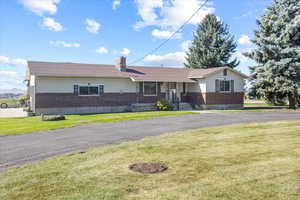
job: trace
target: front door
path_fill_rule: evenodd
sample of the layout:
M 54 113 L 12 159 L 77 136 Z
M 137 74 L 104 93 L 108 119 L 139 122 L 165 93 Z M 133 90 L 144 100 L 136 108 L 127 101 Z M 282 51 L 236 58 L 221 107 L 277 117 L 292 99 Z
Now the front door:
M 175 103 L 176 103 L 177 98 L 177 94 L 176 89 L 170 89 L 169 94 L 169 101 L 174 104 Z

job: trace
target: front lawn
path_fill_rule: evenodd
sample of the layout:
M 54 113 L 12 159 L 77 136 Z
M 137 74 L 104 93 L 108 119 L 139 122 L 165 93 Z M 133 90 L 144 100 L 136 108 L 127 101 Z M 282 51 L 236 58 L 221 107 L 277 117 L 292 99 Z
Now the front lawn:
M 148 112 L 126 113 L 100 114 L 90 115 L 66 115 L 67 120 L 61 121 L 53 121 L 49 122 L 41 121 L 41 116 L 32 117 L 10 118 L 0 118 L 0 136 L 18 134 L 23 133 L 27 133 L 39 131 L 50 130 L 77 126 L 90 123 L 101 122 L 112 122 L 128 120 L 148 118 L 156 117 L 169 116 L 173 116 L 191 114 L 196 114 L 192 112 L 182 111 L 154 111 L 152 112 Z
M 229 113 L 233 113 L 250 112 L 300 112 L 300 109 L 295 110 L 286 108 L 270 107 L 264 107 L 260 108 L 256 107 L 245 107 L 244 109 L 232 110 L 208 110 L 208 112 L 218 112 Z
M 257 123 L 227 126 L 181 132 L 154 137 L 150 137 L 136 142 L 129 142 L 118 145 L 91 149 L 85 152 L 68 154 L 43 161 L 10 169 L 0 175 L 0 199 L 11 200 L 30 200 L 34 199 L 45 200 L 122 200 L 171 200 L 175 199 L 202 200 L 295 200 L 300 200 L 300 121 L 282 121 L 278 122 Z M 166 171 L 159 174 L 146 175 L 131 171 L 127 168 L 131 164 L 140 162 L 160 162 L 165 164 L 170 168 Z

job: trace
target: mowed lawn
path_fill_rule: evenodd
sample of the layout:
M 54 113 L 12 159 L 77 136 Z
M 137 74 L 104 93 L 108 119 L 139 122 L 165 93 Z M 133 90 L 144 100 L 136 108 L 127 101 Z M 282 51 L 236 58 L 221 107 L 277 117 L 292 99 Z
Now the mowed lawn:
M 250 112 L 300 112 L 300 109 L 295 109 L 297 110 L 292 109 L 282 108 L 271 107 L 267 108 L 257 108 L 245 107 L 244 109 L 232 110 L 209 110 L 209 112 L 224 113 L 233 113 Z
M 34 199 L 45 200 L 161 200 L 214 200 L 218 199 L 229 200 L 300 200 L 300 121 L 282 121 L 278 122 L 257 123 L 227 126 L 180 132 L 155 137 L 151 137 L 135 142 L 128 142 L 120 145 L 96 148 L 83 152 L 64 155 L 40 162 L 10 169 L 0 175 L 0 199 L 11 200 L 30 200 Z M 130 171 L 127 167 L 131 164 L 141 162 L 160 162 L 169 166 L 168 170 L 160 174 L 145 175 Z
M 66 115 L 66 120 L 62 121 L 41 121 L 41 116 L 31 117 L 9 118 L 0 118 L 0 136 L 10 135 L 23 133 L 27 133 L 39 131 L 50 130 L 62 128 L 72 127 L 86 124 L 90 123 L 101 122 L 112 122 L 128 120 L 148 118 L 168 116 L 176 116 L 190 114 L 196 114 L 189 111 L 153 111 L 154 112 L 118 113 L 106 114 L 84 115 Z

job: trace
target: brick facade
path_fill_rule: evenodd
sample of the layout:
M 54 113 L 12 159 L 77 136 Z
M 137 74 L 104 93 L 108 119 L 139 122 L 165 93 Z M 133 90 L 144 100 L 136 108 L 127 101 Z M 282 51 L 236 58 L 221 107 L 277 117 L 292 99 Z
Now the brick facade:
M 205 101 L 206 105 L 210 105 L 227 104 L 244 104 L 244 93 L 242 92 L 236 92 L 234 93 L 205 93 Z
M 143 94 L 137 93 L 105 93 L 98 96 L 79 96 L 74 94 L 68 93 L 37 93 L 36 96 L 36 108 L 52 108 L 75 107 L 100 106 L 122 106 L 134 104 L 139 103 L 154 103 L 159 100 L 165 99 L 166 95 L 165 93 L 161 93 L 157 96 L 143 96 Z M 188 93 L 185 95 L 181 95 L 182 102 L 187 102 L 193 105 L 212 105 L 229 104 L 227 105 L 236 104 L 244 104 L 244 93 Z
M 159 100 L 165 99 L 165 93 L 161 93 L 157 96 L 144 96 L 138 93 L 105 93 L 98 96 L 80 96 L 70 93 L 36 93 L 36 108 L 52 108 L 75 107 L 99 106 L 122 106 L 129 105 L 137 103 L 154 103 Z
M 188 102 L 192 104 L 193 105 L 214 105 L 229 104 L 227 105 L 236 104 L 243 104 L 244 102 L 244 93 L 242 92 L 238 92 L 234 93 L 187 93 L 187 95 L 182 99 L 186 102 Z
M 183 102 L 187 102 L 193 105 L 200 105 L 205 104 L 204 97 L 202 93 L 192 93 L 188 92 L 186 95 L 182 95 L 182 100 Z

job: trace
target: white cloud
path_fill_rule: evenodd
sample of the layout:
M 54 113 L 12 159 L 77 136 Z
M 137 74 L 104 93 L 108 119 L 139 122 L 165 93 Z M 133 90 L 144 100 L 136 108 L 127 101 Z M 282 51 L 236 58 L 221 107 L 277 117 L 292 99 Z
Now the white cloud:
M 86 26 L 87 31 L 89 31 L 91 33 L 97 34 L 101 26 L 102 25 L 93 19 L 91 19 L 87 18 L 85 24 L 86 22 L 87 28 Z
M 123 48 L 121 52 L 120 53 L 124 55 L 128 55 L 132 52 L 127 48 Z
M 158 17 L 155 11 L 156 8 L 162 8 L 163 6 L 163 0 L 150 0 L 152 1 L 146 0 L 135 0 L 138 10 L 138 13 L 142 19 L 142 21 L 138 22 L 135 26 L 136 28 L 140 28 L 144 26 L 153 25 L 154 25 L 157 23 L 156 21 Z
M 63 30 L 63 26 L 59 23 L 57 22 L 52 18 L 47 17 L 43 19 L 43 21 L 42 25 L 47 28 L 47 29 L 51 31 L 58 32 Z
M 60 3 L 61 0 L 20 0 L 20 1 L 24 6 L 26 8 L 38 15 L 43 15 L 44 13 L 55 14 L 57 11 L 57 4 Z
M 183 52 L 174 52 L 176 53 L 171 53 L 163 55 L 148 55 L 144 60 L 144 62 L 154 65 L 172 66 L 178 67 L 182 67 L 184 66 L 185 58 L 186 54 Z
M 187 51 L 188 51 L 192 43 L 192 41 L 191 40 L 187 40 L 183 42 L 182 42 L 181 46 L 182 50 L 186 52 Z
M 20 76 L 17 72 L 13 71 L 0 71 L 0 86 L 2 89 L 3 90 L 4 88 L 4 91 L 8 89 L 9 88 L 25 88 L 25 86 L 23 82 L 24 78 L 24 76 Z
M 76 48 L 80 47 L 80 44 L 78 43 L 68 43 L 64 41 L 49 41 L 49 44 L 55 46 L 70 47 L 76 47 Z
M 236 52 L 234 56 L 238 58 L 237 59 L 242 63 L 246 63 L 245 62 L 249 61 L 249 58 L 245 57 L 242 52 Z
M 148 26 L 158 26 L 166 28 L 173 30 L 177 28 L 185 22 L 191 15 L 193 13 L 206 1 L 202 0 L 178 0 L 174 1 L 170 0 L 155 0 L 151 1 L 143 0 L 135 0 L 136 4 L 137 4 L 138 12 L 143 21 L 136 22 L 135 27 L 137 29 Z M 189 24 L 196 25 L 200 23 L 207 14 L 214 13 L 215 10 L 212 6 L 212 2 L 209 2 L 193 17 Z
M 119 0 L 114 0 L 112 4 L 113 11 L 114 10 L 116 10 L 119 5 L 120 7 L 121 1 Z
M 109 52 L 107 48 L 106 50 L 106 48 L 102 46 L 103 47 L 100 47 L 96 49 L 96 53 L 101 54 L 107 54 Z
M 166 39 L 170 37 L 173 33 L 173 32 L 165 30 L 161 30 L 155 29 L 152 32 L 152 36 L 160 39 Z M 173 37 L 173 39 L 180 39 L 182 36 L 182 34 L 178 33 L 176 33 Z
M 242 54 L 246 52 L 250 52 L 253 50 L 250 48 L 246 49 L 244 49 L 236 52 L 234 55 L 236 57 L 237 57 L 238 60 L 242 63 L 244 63 L 250 61 L 250 59 Z
M 163 26 L 171 26 L 174 28 L 176 28 L 183 24 L 191 15 L 193 13 L 205 2 L 201 0 L 177 0 L 175 1 L 171 1 L 171 5 L 169 6 L 164 7 L 163 11 L 162 9 L 162 14 L 163 18 L 162 23 Z M 204 18 L 207 14 L 215 13 L 214 12 L 214 8 L 205 6 L 190 20 L 189 24 L 196 25 L 200 23 Z M 212 5 L 210 2 L 208 5 Z
M 0 64 L 10 65 L 15 66 L 25 66 L 27 65 L 27 61 L 24 59 L 14 59 L 4 56 L 0 56 Z
M 0 75 L 7 76 L 10 78 L 18 79 L 19 77 L 17 73 L 18 72 L 12 71 L 0 71 Z
M 239 44 L 243 45 L 247 45 L 251 44 L 251 40 L 250 40 L 249 36 L 245 35 L 242 35 L 239 39 L 239 41 L 238 39 Z

